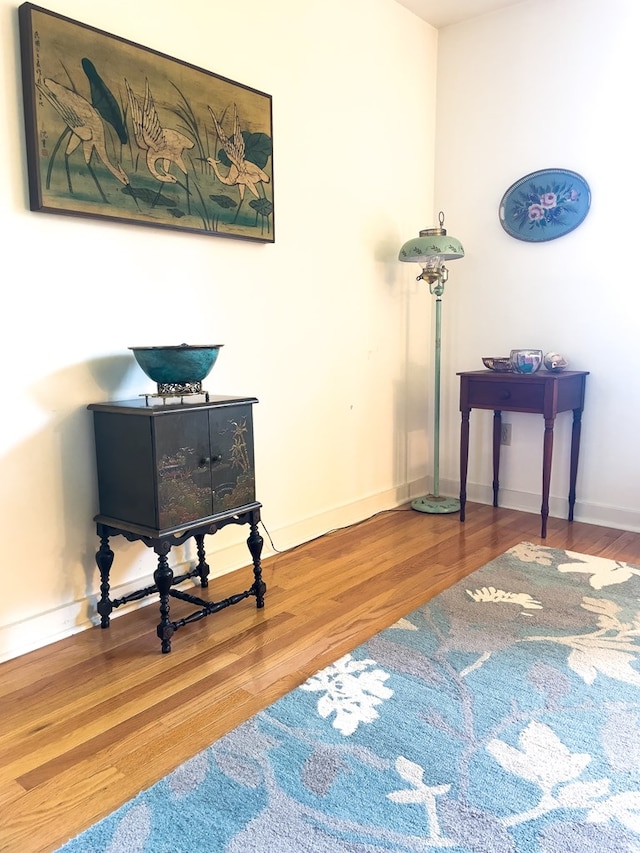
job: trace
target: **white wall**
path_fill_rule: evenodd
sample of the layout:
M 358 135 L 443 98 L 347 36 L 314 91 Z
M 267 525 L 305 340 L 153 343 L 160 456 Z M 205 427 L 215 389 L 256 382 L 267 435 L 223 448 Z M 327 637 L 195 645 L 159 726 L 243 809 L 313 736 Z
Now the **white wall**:
M 130 398 L 153 388 L 127 350 L 131 345 L 222 342 L 226 345 L 206 385 L 211 393 L 256 395 L 261 400 L 255 410 L 257 482 L 265 522 L 279 550 L 408 499 L 409 484 L 427 473 L 420 449 L 408 446 L 407 384 L 417 363 L 426 366 L 430 357 L 422 326 L 409 313 L 418 304 L 429 305 L 396 255 L 400 244 L 429 218 L 433 205 L 436 31 L 392 0 L 212 0 L 184 0 L 180 4 L 119 0 L 106 3 L 60 0 L 45 7 L 273 95 L 276 243 L 267 245 L 29 212 L 28 205 L 16 3 L 0 0 L 0 33 L 3 47 L 0 69 L 0 160 L 5 166 L 0 192 L 4 278 L 1 345 L 4 387 L 0 437 L 0 660 L 12 657 L 91 624 L 98 585 L 94 557 L 97 544 L 92 517 L 98 511 L 89 402 Z M 116 558 L 112 575 L 118 593 L 148 581 L 156 560 L 142 545 L 113 541 Z M 247 565 L 246 530 L 226 529 L 209 541 L 213 573 Z M 190 559 L 187 547 L 171 559 Z
M 574 369 L 589 370 L 578 480 L 576 519 L 635 530 L 640 529 L 640 454 L 637 447 L 640 404 L 637 364 L 638 316 L 638 278 L 635 260 L 637 222 L 635 176 L 637 157 L 637 86 L 640 70 L 637 34 L 640 30 L 640 6 L 636 0 L 612 0 L 604 9 L 600 0 L 529 0 L 514 7 L 439 31 L 437 130 L 435 204 L 446 211 L 449 230 L 464 242 L 467 257 L 452 264 L 444 302 L 444 362 L 448 368 L 442 476 L 457 488 L 459 422 L 456 371 L 482 368 L 481 356 L 507 355 L 513 347 L 534 347 L 566 353 Z M 593 193 L 590 214 L 578 229 L 560 239 L 540 244 L 525 243 L 508 236 L 498 221 L 498 205 L 506 189 L 523 175 L 544 168 L 566 168 L 584 175 Z M 504 420 L 512 422 L 512 445 L 502 449 L 501 500 L 506 505 L 539 511 L 543 418 L 505 413 Z M 491 503 L 491 412 L 472 412 L 468 497 Z M 551 509 L 553 515 L 566 516 L 570 413 L 557 418 Z

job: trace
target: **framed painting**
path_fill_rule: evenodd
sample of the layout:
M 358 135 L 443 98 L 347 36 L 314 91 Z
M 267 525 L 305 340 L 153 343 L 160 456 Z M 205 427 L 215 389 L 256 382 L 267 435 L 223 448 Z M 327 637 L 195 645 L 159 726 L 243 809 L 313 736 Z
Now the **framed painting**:
M 25 2 L 19 9 L 30 207 L 34 211 L 72 215 L 274 243 L 274 206 L 271 96 L 190 64 Z

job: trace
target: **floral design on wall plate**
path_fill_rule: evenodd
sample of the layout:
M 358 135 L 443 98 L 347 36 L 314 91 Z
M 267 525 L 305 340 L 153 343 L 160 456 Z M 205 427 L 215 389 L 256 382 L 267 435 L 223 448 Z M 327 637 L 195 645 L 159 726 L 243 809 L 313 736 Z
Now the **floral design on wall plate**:
M 499 207 L 499 217 L 504 230 L 514 238 L 529 242 L 543 242 L 561 237 L 578 227 L 588 215 L 591 199 L 590 189 L 584 178 L 575 172 L 561 169 L 550 169 L 537 171 L 522 177 L 505 192 Z

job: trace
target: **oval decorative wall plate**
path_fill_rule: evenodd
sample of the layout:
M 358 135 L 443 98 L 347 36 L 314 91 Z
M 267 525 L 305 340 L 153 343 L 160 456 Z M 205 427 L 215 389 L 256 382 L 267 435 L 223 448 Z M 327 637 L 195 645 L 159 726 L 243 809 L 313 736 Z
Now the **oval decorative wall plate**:
M 529 242 L 543 242 L 561 237 L 578 227 L 587 216 L 590 206 L 591 196 L 588 184 L 578 173 L 562 169 L 549 169 L 534 172 L 522 177 L 505 192 L 499 207 L 499 218 L 504 230 L 514 238 Z

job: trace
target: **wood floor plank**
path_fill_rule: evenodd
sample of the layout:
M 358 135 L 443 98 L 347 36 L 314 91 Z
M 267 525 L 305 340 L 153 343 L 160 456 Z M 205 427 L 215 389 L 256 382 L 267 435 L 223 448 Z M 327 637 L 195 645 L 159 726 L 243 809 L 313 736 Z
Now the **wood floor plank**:
M 465 524 L 455 515 L 431 516 L 404 508 L 390 511 L 265 559 L 263 575 L 268 587 L 265 608 L 258 611 L 252 598 L 176 631 L 171 655 L 161 655 L 156 634 L 157 604 L 116 615 L 108 629 L 93 628 L 0 666 L 0 853 L 50 853 L 74 835 L 114 809 L 322 668 L 518 542 L 527 541 L 640 564 L 640 534 L 550 517 L 546 541 L 540 539 L 540 515 L 468 503 Z M 211 580 L 209 588 L 195 593 L 215 602 L 247 586 L 248 568 Z M 172 619 L 188 613 L 188 605 L 172 600 Z

